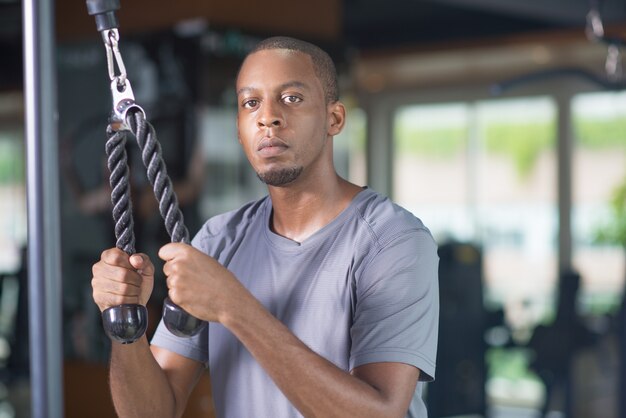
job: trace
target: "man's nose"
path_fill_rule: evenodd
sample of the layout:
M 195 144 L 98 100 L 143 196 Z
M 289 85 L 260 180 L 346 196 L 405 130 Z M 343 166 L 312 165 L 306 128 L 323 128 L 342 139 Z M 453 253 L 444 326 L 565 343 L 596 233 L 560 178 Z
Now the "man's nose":
M 260 128 L 284 127 L 284 119 L 276 107 L 266 104 L 263 108 L 262 113 L 261 111 L 257 120 L 257 126 Z

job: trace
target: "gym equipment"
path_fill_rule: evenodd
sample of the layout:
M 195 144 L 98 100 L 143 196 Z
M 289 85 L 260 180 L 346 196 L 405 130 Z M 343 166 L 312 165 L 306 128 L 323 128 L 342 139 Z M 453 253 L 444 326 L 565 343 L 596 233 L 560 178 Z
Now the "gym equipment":
M 428 385 L 427 397 L 428 415 L 432 417 L 473 416 L 486 416 L 487 408 L 486 391 L 487 369 L 485 361 L 486 343 L 484 338 L 487 319 L 483 301 L 482 250 L 475 245 L 469 243 L 450 242 L 439 245 L 438 254 L 440 258 L 439 269 L 440 310 L 439 323 L 438 350 L 437 357 L 444 360 L 438 365 L 436 380 Z
M 120 8 L 119 0 L 86 0 L 88 13 L 95 17 L 97 30 L 101 33 L 106 52 L 113 104 L 113 110 L 107 130 L 108 139 L 105 147 L 108 160 L 107 164 L 110 171 L 111 196 L 115 226 L 116 247 L 124 251 L 129 255 L 135 253 L 135 242 L 126 147 L 126 141 L 129 134 L 134 136 L 141 151 L 142 158 L 149 180 L 159 204 L 159 211 L 164 221 L 166 230 L 173 242 L 190 243 L 189 233 L 183 222 L 183 216 L 163 159 L 160 146 L 154 128 L 146 119 L 144 110 L 136 104 L 132 88 L 130 84 L 119 48 L 118 22 L 114 12 Z M 132 304 L 124 304 L 107 308 L 102 314 L 104 330 L 112 340 L 125 344 L 134 342 L 145 333 L 147 326 L 147 311 L 144 305 Z M 190 315 L 166 297 L 163 309 L 163 321 L 170 332 L 181 337 L 189 337 L 198 333 L 206 323 Z
M 496 96 L 502 94 L 510 89 L 527 83 L 571 76 L 585 80 L 607 90 L 618 91 L 626 89 L 626 80 L 622 67 L 622 50 L 626 45 L 626 39 L 610 37 L 605 34 L 604 26 L 600 11 L 602 0 L 589 0 L 590 7 L 586 17 L 585 35 L 590 41 L 607 46 L 607 55 L 605 60 L 604 73 L 599 75 L 582 68 L 571 67 L 553 68 L 534 72 L 496 83 L 490 87 L 491 94 Z

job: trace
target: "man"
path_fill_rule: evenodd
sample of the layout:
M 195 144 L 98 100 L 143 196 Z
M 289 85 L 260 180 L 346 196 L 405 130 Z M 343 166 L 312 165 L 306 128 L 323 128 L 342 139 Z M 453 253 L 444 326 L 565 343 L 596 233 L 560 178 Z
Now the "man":
M 178 243 L 166 244 L 159 252 L 171 300 L 193 316 L 210 322 L 203 332 L 190 339 L 176 338 L 161 323 L 150 346 L 145 337 L 131 345 L 113 344 L 110 369 L 112 394 L 118 414 L 123 417 L 181 417 L 190 391 L 206 366 L 210 369 L 216 411 L 219 418 L 348 417 L 423 417 L 427 414 L 421 398 L 422 382 L 434 378 L 438 317 L 437 254 L 432 236 L 419 220 L 377 193 L 350 183 L 335 174 L 332 153 L 333 137 L 341 132 L 345 121 L 345 108 L 338 98 L 336 73 L 330 57 L 314 45 L 281 36 L 263 41 L 243 62 L 237 80 L 239 140 L 253 169 L 267 186 L 270 196 L 209 220 L 189 245 Z M 100 309 L 123 303 L 146 303 L 152 290 L 154 267 L 143 253 L 129 257 L 117 249 L 106 250 L 93 269 L 93 295 Z

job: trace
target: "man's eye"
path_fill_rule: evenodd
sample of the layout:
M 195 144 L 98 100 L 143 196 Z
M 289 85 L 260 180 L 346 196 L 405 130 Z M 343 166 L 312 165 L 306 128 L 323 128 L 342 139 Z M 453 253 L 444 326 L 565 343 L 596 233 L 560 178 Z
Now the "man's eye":
M 253 108 L 257 106 L 258 102 L 257 100 L 251 99 L 243 102 L 242 105 L 245 108 Z
M 301 102 L 302 100 L 301 98 L 297 96 L 289 95 L 290 96 L 286 96 L 283 98 L 284 102 L 292 104 Z

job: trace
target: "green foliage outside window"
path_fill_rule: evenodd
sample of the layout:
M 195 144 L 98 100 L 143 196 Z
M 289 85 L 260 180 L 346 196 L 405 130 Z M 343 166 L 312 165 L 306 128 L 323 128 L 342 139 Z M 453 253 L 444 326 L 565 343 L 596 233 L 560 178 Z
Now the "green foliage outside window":
M 626 152 L 626 116 L 607 118 L 576 118 L 574 124 L 578 146 L 586 149 L 597 150 L 607 149 L 617 151 Z M 607 206 L 610 212 L 604 223 L 596 229 L 596 243 L 620 246 L 626 250 L 626 178 L 614 188 Z
M 25 175 L 24 172 L 25 168 L 24 159 L 24 154 L 21 142 L 13 140 L 0 140 L 0 185 L 4 185 L 18 183 L 23 183 Z
M 605 224 L 599 227 L 596 234 L 596 238 L 598 242 L 607 244 L 620 246 L 626 250 L 626 178 L 624 181 L 614 189 L 609 205 L 611 215 L 607 219 Z
M 492 347 L 487 350 L 486 355 L 486 363 L 488 364 L 489 378 L 501 378 L 516 381 L 524 380 L 539 381 L 534 373 L 529 370 L 531 351 L 522 348 L 516 349 L 496 347 Z
M 486 125 L 482 132 L 484 136 L 483 141 L 484 150 L 488 153 L 504 155 L 512 159 L 520 176 L 524 177 L 532 171 L 539 156 L 544 152 L 554 150 L 556 146 L 557 127 L 555 121 L 548 121 L 523 123 L 519 122 L 492 122 Z M 396 151 L 400 154 L 411 154 L 424 157 L 449 157 L 465 151 L 469 130 L 465 125 L 431 127 L 422 127 L 399 118 L 395 125 Z M 626 148 L 626 117 L 617 117 L 609 119 L 600 119 L 576 117 L 574 121 L 574 130 L 578 147 L 593 150 L 611 149 L 617 147 Z
M 413 107 L 409 106 L 397 112 L 394 124 L 395 151 L 397 155 L 411 155 L 430 158 L 449 158 L 465 152 L 467 146 L 468 130 L 468 124 L 467 120 L 468 114 L 466 104 L 451 104 Z
M 553 149 L 556 129 L 555 122 L 535 123 L 509 123 L 504 122 L 487 124 L 484 133 L 484 144 L 486 153 L 501 154 L 512 159 L 520 176 L 525 176 L 531 172 L 537 159 L 542 152 Z M 401 154 L 405 153 L 427 157 L 449 157 L 465 151 L 468 134 L 468 129 L 464 126 L 443 126 L 438 128 L 420 129 L 419 127 L 402 125 L 401 120 L 396 126 L 396 142 L 397 152 Z
M 599 150 L 597 149 L 610 148 L 621 145 L 626 151 L 626 117 L 616 117 L 609 119 L 575 118 L 574 125 L 578 145 L 585 148 Z
M 397 140 L 395 144 L 396 150 L 400 155 L 407 154 L 412 154 L 420 156 L 437 157 L 450 157 L 464 151 L 467 134 L 465 127 L 460 126 L 429 128 L 421 128 L 414 126 L 408 126 L 400 122 L 395 125 L 396 129 L 395 136 Z
M 513 160 L 518 173 L 522 178 L 526 176 L 532 171 L 539 156 L 544 152 L 554 149 L 556 133 L 556 123 L 554 122 L 531 123 L 492 123 L 487 126 L 485 130 L 485 143 L 487 152 L 505 155 Z

